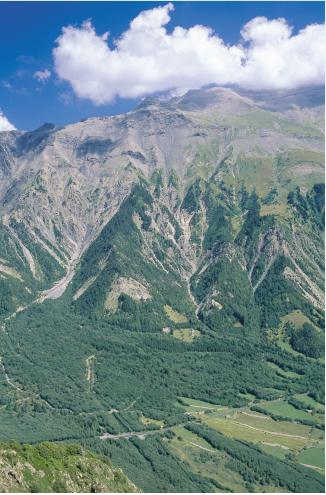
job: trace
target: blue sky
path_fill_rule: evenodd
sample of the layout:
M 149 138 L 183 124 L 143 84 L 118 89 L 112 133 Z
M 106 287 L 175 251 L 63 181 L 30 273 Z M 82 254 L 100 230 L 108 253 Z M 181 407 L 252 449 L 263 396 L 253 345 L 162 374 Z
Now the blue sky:
M 238 84 L 253 89 L 267 89 L 292 88 L 300 85 L 321 83 L 323 70 L 321 40 L 322 32 L 320 27 L 306 29 L 308 25 L 324 23 L 324 2 L 255 2 L 173 2 L 173 6 L 167 2 L 9 2 L 1 1 L 0 5 L 1 41 L 0 107 L 5 117 L 19 130 L 33 130 L 47 122 L 63 125 L 74 123 L 84 117 L 120 114 L 132 110 L 147 93 L 163 98 L 181 94 L 189 89 L 213 84 L 222 85 Z M 308 50 L 313 44 L 314 48 L 313 56 Z M 177 25 L 184 29 L 173 32 Z M 204 26 L 192 30 L 195 25 Z M 148 12 L 137 18 L 142 11 Z M 63 33 L 61 29 L 71 26 Z M 132 28 L 129 23 L 135 19 Z M 283 59 L 278 61 L 280 52 Z

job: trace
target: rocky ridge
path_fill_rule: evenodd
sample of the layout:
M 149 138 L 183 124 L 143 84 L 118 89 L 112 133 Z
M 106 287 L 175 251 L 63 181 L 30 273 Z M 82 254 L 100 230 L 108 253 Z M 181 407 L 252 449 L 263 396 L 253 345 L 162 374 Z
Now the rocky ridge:
M 107 457 L 94 454 L 75 444 L 71 444 L 68 446 L 52 444 L 48 442 L 44 442 L 34 447 L 28 444 L 21 445 L 13 441 L 8 444 L 0 443 L 0 489 L 6 493 L 17 492 L 27 493 L 34 492 L 81 493 L 79 492 L 114 493 L 120 492 L 127 493 L 136 493 L 140 492 L 127 478 L 119 468 L 115 468 Z

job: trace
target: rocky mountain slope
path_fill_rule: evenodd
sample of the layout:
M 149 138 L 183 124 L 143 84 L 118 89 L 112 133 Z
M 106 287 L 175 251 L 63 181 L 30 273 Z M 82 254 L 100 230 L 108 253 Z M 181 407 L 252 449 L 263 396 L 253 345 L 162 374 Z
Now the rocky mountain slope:
M 299 187 L 304 198 L 314 185 L 324 181 L 323 88 L 300 89 L 293 93 L 258 94 L 224 88 L 212 88 L 207 90 L 189 91 L 186 95 L 164 102 L 148 97 L 132 112 L 121 116 L 84 119 L 76 124 L 60 128 L 52 124 L 46 124 L 34 132 L 1 132 L 1 167 L 2 261 L 1 270 L 3 283 L 10 281 L 16 295 L 3 302 L 3 310 L 25 305 L 63 276 L 69 264 L 76 262 L 107 223 L 118 211 L 122 202 L 130 193 L 133 183 L 142 182 L 153 197 L 150 229 L 143 229 L 146 257 L 163 273 L 164 267 L 155 253 L 153 238 L 159 234 L 172 244 L 168 255 L 182 279 L 187 280 L 197 272 L 199 277 L 216 256 L 212 249 L 216 242 L 211 232 L 218 204 L 231 242 L 239 235 L 247 213 L 246 196 L 256 192 L 261 222 L 268 215 L 273 215 L 274 225 L 262 229 L 249 251 L 238 243 L 231 248 L 220 242 L 219 250 L 231 251 L 248 274 L 249 281 L 255 292 L 268 272 L 268 266 L 277 254 L 283 253 L 294 266 L 284 274 L 315 307 L 323 307 L 322 246 L 302 229 L 296 207 L 287 202 L 288 194 Z M 141 229 L 141 218 L 138 223 L 135 216 L 134 223 Z M 296 262 L 296 258 L 301 260 L 301 269 Z M 257 263 L 261 269 L 257 276 Z
M 1 468 L 0 477 L 0 487 L 3 492 L 33 493 L 38 492 L 76 493 L 83 492 L 108 493 L 136 493 L 140 492 L 127 478 L 119 468 L 115 468 L 107 457 L 94 454 L 75 444 L 66 445 L 57 445 L 46 442 L 39 444 L 34 447 L 28 444 L 21 445 L 16 442 L 12 441 L 8 444 L 0 443 L 0 464 Z

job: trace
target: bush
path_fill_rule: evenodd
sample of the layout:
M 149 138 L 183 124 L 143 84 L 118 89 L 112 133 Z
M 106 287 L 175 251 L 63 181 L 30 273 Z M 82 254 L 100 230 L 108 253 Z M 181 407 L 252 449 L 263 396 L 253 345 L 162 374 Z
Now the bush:
M 65 482 L 62 480 L 59 479 L 55 481 L 52 486 L 53 487 L 53 491 L 59 493 L 65 493 L 67 492 L 67 488 Z
M 77 444 L 73 443 L 71 444 L 70 444 L 66 447 L 68 455 L 81 455 L 82 447 Z

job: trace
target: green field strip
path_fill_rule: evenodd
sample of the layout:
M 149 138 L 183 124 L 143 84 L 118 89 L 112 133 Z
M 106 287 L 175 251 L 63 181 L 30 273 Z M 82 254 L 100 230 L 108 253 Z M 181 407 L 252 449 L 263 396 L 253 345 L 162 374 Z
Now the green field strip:
M 299 454 L 297 458 L 300 463 L 307 464 L 309 465 L 318 467 L 322 469 L 325 469 L 325 451 L 319 448 L 315 448 L 313 447 L 311 448 L 306 450 Z
M 200 437 L 186 429 L 183 428 L 178 431 L 178 435 L 179 435 L 185 440 L 189 442 L 192 442 L 192 444 L 196 444 L 199 447 L 207 449 L 211 451 L 217 451 L 217 449 L 215 449 L 204 439 Z
M 325 442 L 325 432 L 319 429 L 315 428 L 310 434 L 310 438 L 319 442 Z
M 308 438 L 311 427 L 309 426 L 293 423 L 285 421 L 275 421 L 271 419 L 262 419 L 248 416 L 242 413 L 237 415 L 236 422 L 243 423 L 256 428 L 276 433 L 294 435 L 300 437 Z
M 285 417 L 289 417 L 293 419 L 297 418 L 303 420 L 307 420 L 311 421 L 313 418 L 310 414 L 295 408 L 291 405 L 284 401 L 276 403 L 265 406 L 264 405 L 264 409 L 276 415 L 279 415 Z
M 260 429 L 255 426 L 251 426 L 248 421 L 254 421 L 255 417 L 256 417 L 260 420 L 266 421 L 267 416 L 258 412 L 255 414 L 251 411 L 250 407 L 234 408 L 226 408 L 222 407 L 222 412 L 214 410 L 210 413 L 206 414 L 204 413 L 197 419 L 190 421 L 194 423 L 198 421 L 203 422 L 202 421 L 206 422 L 215 419 L 218 421 L 230 422 L 235 424 L 238 422 L 237 426 L 241 426 L 248 429 L 260 431 L 263 433 L 274 435 L 278 435 L 286 437 L 296 436 L 300 437 L 300 435 L 289 435 L 286 425 L 292 425 L 298 423 L 284 422 L 284 426 L 286 429 L 286 433 L 277 432 Z M 163 432 L 171 429 L 176 430 L 183 428 L 185 423 L 182 422 L 172 427 L 167 427 L 159 431 Z M 285 399 L 279 399 L 281 400 L 265 403 L 259 403 L 262 407 L 276 404 L 283 404 Z M 239 423 L 237 419 L 238 415 L 243 413 L 248 418 L 247 422 Z M 116 435 L 112 437 L 114 438 L 124 437 L 130 435 L 127 433 Z M 142 434 L 146 435 L 150 433 L 138 430 L 138 433 L 131 433 L 131 435 L 138 434 Z M 175 403 L 175 406 L 182 408 L 192 407 L 190 406 L 183 406 L 179 403 Z M 151 420 L 142 416 L 144 421 L 151 421 Z M 162 424 L 160 422 L 152 420 L 155 424 Z M 324 417 L 316 415 L 316 419 L 323 418 Z M 197 406 L 198 409 L 203 409 L 203 406 Z M 306 432 L 311 429 L 308 425 Z M 308 438 L 304 437 L 302 439 L 310 440 Z M 277 389 L 268 389 L 274 391 Z M 300 395 L 292 397 L 301 397 Z M 209 409 L 205 407 L 205 411 Z M 188 398 L 189 401 L 193 400 Z M 300 426 L 303 426 L 299 423 Z
M 210 415 L 217 416 L 215 415 L 223 414 L 225 418 L 225 415 L 227 415 L 231 414 L 234 409 L 235 408 L 230 408 L 226 407 L 226 408 L 221 407 L 221 409 L 216 412 L 209 413 L 209 414 L 207 413 L 203 415 L 201 415 L 201 419 L 204 420 L 205 418 L 206 417 Z
M 267 365 L 275 370 L 276 370 L 284 376 L 293 378 L 300 377 L 300 375 L 294 372 L 290 371 L 283 371 L 280 367 L 275 364 L 268 361 L 267 360 Z
M 206 463 L 201 462 L 200 457 L 201 449 L 192 445 L 186 440 L 181 442 L 175 439 L 174 439 L 170 445 L 173 449 L 173 453 L 179 457 L 184 462 L 188 462 L 190 466 L 191 471 L 197 474 L 213 478 L 222 485 L 232 489 L 236 494 L 245 491 L 242 477 L 237 473 L 229 469 L 225 468 L 225 464 L 230 458 L 226 453 L 218 451 L 215 453 L 211 452 L 207 453 L 214 458 L 219 459 L 217 464 L 211 461 L 205 462 Z M 227 493 L 227 491 L 221 489 L 215 488 L 215 493 Z M 212 448 L 209 443 L 210 448 Z
M 298 352 L 293 349 L 292 349 L 291 345 L 287 342 L 280 341 L 276 341 L 277 345 L 288 352 L 295 355 L 296 356 L 300 356 L 305 357 L 304 354 Z M 312 357 L 311 359 L 313 359 Z
M 257 430 L 236 424 L 230 420 L 229 421 L 221 419 L 210 419 L 205 423 L 209 426 L 221 432 L 225 435 L 235 439 L 244 440 L 251 442 L 255 442 L 263 441 L 267 443 L 279 443 L 293 450 L 298 451 L 302 450 L 305 446 L 309 447 L 311 444 L 311 440 L 307 440 L 303 439 L 284 436 L 263 431 Z
M 284 396 L 285 395 L 285 391 L 282 389 L 273 388 L 269 387 L 264 387 L 264 390 L 274 392 L 276 392 L 280 394 L 280 396 Z
M 269 454 L 279 458 L 281 459 L 285 459 L 286 454 L 289 452 L 290 452 L 290 450 L 284 449 L 282 447 L 270 445 L 267 445 L 260 442 L 258 445 L 259 445 L 260 449 Z
M 312 398 L 308 396 L 304 396 L 299 399 L 300 401 L 308 405 L 310 404 L 311 406 L 316 408 L 317 409 L 323 409 L 325 412 L 325 405 L 317 402 Z
M 197 407 L 188 406 L 184 406 L 179 403 L 175 403 L 175 406 L 178 407 L 182 408 L 186 410 L 186 412 L 199 412 L 204 413 L 205 409 L 201 408 L 197 406 Z

